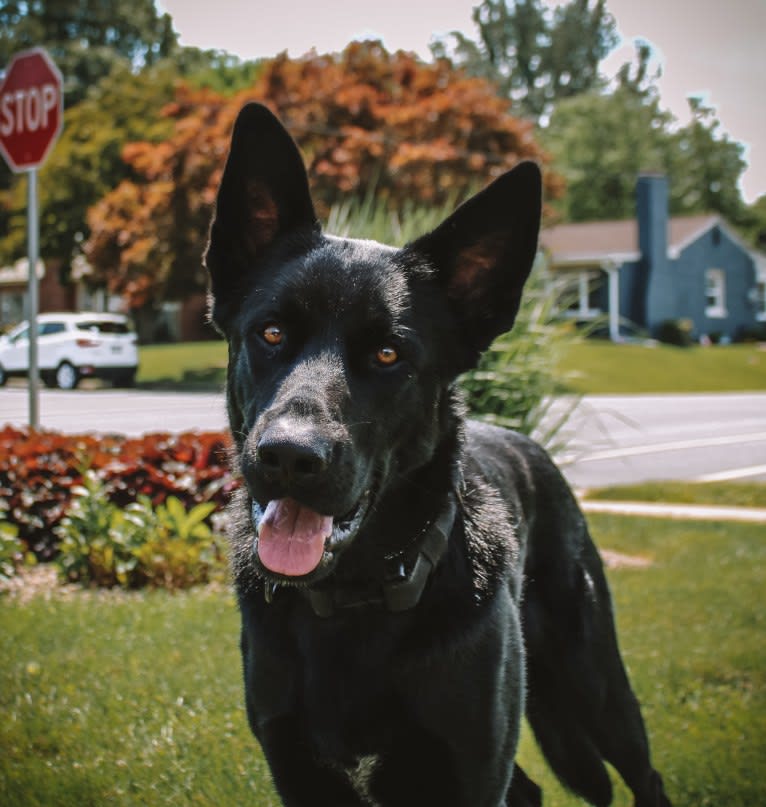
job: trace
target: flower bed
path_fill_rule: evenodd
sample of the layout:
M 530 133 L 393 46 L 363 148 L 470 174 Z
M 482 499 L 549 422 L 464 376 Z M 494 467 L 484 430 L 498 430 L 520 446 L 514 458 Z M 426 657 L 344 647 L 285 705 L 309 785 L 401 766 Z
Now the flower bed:
M 236 484 L 228 469 L 229 438 L 224 432 L 190 432 L 179 434 L 158 433 L 135 438 L 114 435 L 96 436 L 88 434 L 70 435 L 46 431 L 35 431 L 7 426 L 0 430 L 0 520 L 15 525 L 18 537 L 40 561 L 50 560 L 57 554 L 60 538 L 57 529 L 73 505 L 77 489 L 81 489 L 87 475 L 95 476 L 101 484 L 104 496 L 116 506 L 124 508 L 144 496 L 155 507 L 165 504 L 169 497 L 179 500 L 187 510 L 210 501 L 219 510 Z

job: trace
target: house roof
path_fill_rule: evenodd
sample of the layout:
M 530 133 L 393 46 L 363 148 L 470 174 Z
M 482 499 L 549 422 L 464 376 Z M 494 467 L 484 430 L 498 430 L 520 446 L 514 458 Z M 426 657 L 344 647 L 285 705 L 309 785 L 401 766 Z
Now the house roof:
M 23 258 L 16 261 L 14 264 L 0 267 L 0 286 L 11 286 L 22 285 L 28 282 L 28 275 L 29 259 Z M 38 260 L 36 267 L 36 273 L 39 280 L 45 276 L 45 268 L 42 261 Z
M 638 241 L 638 225 L 635 219 L 625 220 L 603 221 L 559 225 L 542 230 L 539 243 L 548 254 L 553 265 L 589 265 L 610 262 L 617 263 L 638 260 L 640 256 Z M 678 253 L 712 227 L 723 223 L 718 215 L 698 215 L 694 216 L 670 218 L 668 228 L 668 252 L 670 257 L 676 257 Z

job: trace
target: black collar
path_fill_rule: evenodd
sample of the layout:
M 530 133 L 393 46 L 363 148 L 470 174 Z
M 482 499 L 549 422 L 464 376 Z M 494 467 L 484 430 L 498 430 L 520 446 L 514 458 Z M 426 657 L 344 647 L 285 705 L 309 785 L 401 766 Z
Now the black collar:
M 394 555 L 386 557 L 386 571 L 381 581 L 356 587 L 342 586 L 331 588 L 302 588 L 298 589 L 307 600 L 316 615 L 323 618 L 331 617 L 339 611 L 367 605 L 377 605 L 385 607 L 389 612 L 401 612 L 412 608 L 419 602 L 431 574 L 446 551 L 448 541 L 455 519 L 457 507 L 454 494 L 450 493 L 443 509 L 437 518 L 429 524 L 412 544 Z M 417 547 L 417 553 L 410 569 L 406 570 L 406 556 L 411 553 L 413 545 Z

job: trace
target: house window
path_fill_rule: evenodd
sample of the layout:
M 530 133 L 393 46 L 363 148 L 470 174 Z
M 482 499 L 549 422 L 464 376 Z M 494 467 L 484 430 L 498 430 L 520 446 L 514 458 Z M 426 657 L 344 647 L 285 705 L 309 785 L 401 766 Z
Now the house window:
M 706 307 L 705 312 L 706 316 L 716 318 L 727 317 L 726 303 L 725 282 L 725 272 L 721 269 L 707 269 L 705 276 L 705 291 Z
M 766 321 L 766 278 L 758 280 L 756 287 L 756 313 L 758 321 Z
M 0 294 L 0 324 L 9 325 L 17 323 L 24 319 L 24 293 L 12 291 L 2 291 Z

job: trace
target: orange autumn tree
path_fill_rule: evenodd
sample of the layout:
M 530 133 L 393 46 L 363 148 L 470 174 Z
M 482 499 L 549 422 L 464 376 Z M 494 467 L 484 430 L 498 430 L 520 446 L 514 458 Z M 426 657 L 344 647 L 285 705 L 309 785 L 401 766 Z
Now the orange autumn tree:
M 295 60 L 282 55 L 267 63 L 253 87 L 227 99 L 208 90 L 179 89 L 176 101 L 162 112 L 176 124 L 173 136 L 162 144 L 132 143 L 122 152 L 135 177 L 121 184 L 88 212 L 91 235 L 84 249 L 98 276 L 105 278 L 113 292 L 123 293 L 133 308 L 155 298 L 178 299 L 206 287 L 200 259 L 234 120 L 243 103 L 256 99 L 268 105 L 284 122 L 302 149 L 312 181 L 312 190 L 321 215 L 342 195 L 374 193 L 380 203 L 395 207 L 405 202 L 431 205 L 462 197 L 524 159 L 547 160 L 533 136 L 532 124 L 513 117 L 508 101 L 500 98 L 491 84 L 453 69 L 448 62 L 425 63 L 404 52 L 389 54 L 379 42 L 351 43 L 340 55 L 311 55 Z M 549 198 L 559 194 L 558 178 L 548 173 L 546 181 Z

